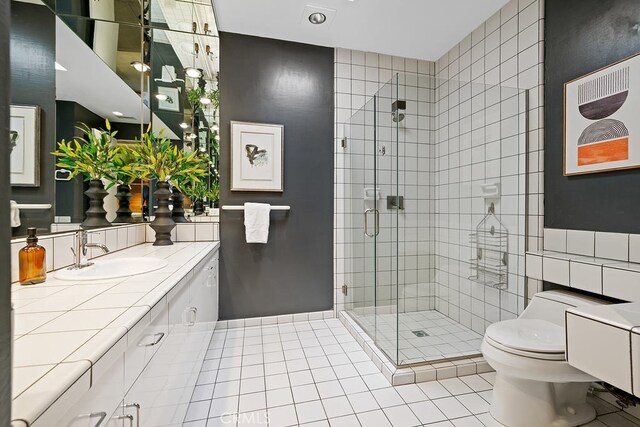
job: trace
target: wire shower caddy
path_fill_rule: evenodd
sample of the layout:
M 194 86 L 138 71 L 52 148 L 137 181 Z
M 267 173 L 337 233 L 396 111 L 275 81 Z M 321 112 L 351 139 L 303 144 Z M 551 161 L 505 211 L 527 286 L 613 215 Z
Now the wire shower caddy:
M 508 285 L 508 230 L 497 217 L 495 213 L 495 206 L 492 202 L 487 213 L 477 226 L 475 232 L 470 234 L 470 240 L 472 251 L 475 256 L 470 260 L 472 275 L 468 278 L 475 282 L 501 290 L 507 289 Z

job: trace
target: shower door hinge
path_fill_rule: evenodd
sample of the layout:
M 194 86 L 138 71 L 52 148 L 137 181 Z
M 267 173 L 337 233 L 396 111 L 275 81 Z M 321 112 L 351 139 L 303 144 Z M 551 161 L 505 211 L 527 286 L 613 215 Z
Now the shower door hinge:
M 343 149 L 347 147 L 347 138 L 345 137 L 344 136 L 341 140 L 341 146 Z
M 347 284 L 343 284 L 342 287 L 342 291 L 343 295 L 345 295 L 346 296 L 348 292 L 348 288 Z

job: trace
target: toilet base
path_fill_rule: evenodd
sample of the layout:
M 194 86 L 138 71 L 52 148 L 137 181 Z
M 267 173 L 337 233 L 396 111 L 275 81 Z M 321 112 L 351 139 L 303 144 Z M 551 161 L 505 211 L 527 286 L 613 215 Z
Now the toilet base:
M 507 376 L 498 372 L 494 384 L 492 401 L 490 413 L 495 420 L 508 427 L 571 427 L 585 424 L 595 419 L 596 415 L 595 409 L 585 401 L 590 383 L 550 383 L 518 378 Z

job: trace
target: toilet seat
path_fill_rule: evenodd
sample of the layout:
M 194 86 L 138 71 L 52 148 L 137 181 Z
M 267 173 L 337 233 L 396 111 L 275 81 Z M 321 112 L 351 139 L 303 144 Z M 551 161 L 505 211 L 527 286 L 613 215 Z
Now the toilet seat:
M 485 340 L 491 345 L 502 350 L 516 355 L 546 360 L 565 360 L 565 335 L 562 327 L 548 321 L 539 319 L 524 319 L 521 318 L 499 322 L 491 325 L 486 329 Z

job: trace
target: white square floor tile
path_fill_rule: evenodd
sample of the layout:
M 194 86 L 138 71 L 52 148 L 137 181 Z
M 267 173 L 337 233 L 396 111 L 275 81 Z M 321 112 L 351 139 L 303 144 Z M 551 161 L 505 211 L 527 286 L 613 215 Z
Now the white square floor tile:
M 294 402 L 292 393 L 291 389 L 287 387 L 273 390 L 268 390 L 266 393 L 267 405 L 270 407 L 274 407 L 291 404 Z
M 445 420 L 447 420 L 447 417 L 436 406 L 433 402 L 427 401 L 423 401 L 409 404 L 409 406 L 413 412 L 423 424 L 428 424 Z
M 356 413 L 364 412 L 374 410 L 380 408 L 377 402 L 371 393 L 372 392 L 365 392 L 353 394 L 348 394 L 347 396 L 350 402 L 352 407 Z
M 356 415 L 348 415 L 346 416 L 338 417 L 329 419 L 329 423 L 331 427 L 354 427 L 361 426 Z
M 322 405 L 320 400 L 313 401 L 304 403 L 296 403 L 295 406 L 299 423 L 307 423 L 327 419 Z
M 392 425 L 389 421 L 386 416 L 382 410 L 376 410 L 357 414 L 357 417 L 363 427 L 364 426 L 391 427 Z
M 287 405 L 268 409 L 269 422 L 269 426 L 274 427 L 281 427 L 294 426 L 298 424 L 298 421 L 294 405 Z
M 483 398 L 478 395 L 474 393 L 465 394 L 456 396 L 459 402 L 461 402 L 465 407 L 468 410 L 475 415 L 489 411 L 490 406 Z
M 244 394 L 240 394 L 239 407 L 238 411 L 241 413 L 244 412 L 251 412 L 263 409 L 266 409 L 266 393 L 262 391 L 254 393 Z
M 316 388 L 315 384 L 310 384 L 306 385 L 292 387 L 292 392 L 295 403 L 299 403 L 311 401 L 319 399 L 319 395 Z
M 445 398 L 437 399 L 433 401 L 436 406 L 443 412 L 448 419 L 458 418 L 461 417 L 471 415 L 471 413 L 454 397 L 447 397 Z
M 272 426 L 334 427 L 339 426 L 410 426 L 422 424 L 432 427 L 456 427 L 497 426 L 488 413 L 495 373 L 491 372 L 437 381 L 392 387 L 380 373 L 361 374 L 356 367 L 366 373 L 369 360 L 339 321 L 304 321 L 264 327 L 247 327 L 215 332 L 192 394 L 191 403 L 184 406 L 184 427 L 241 425 L 266 425 L 268 417 Z M 287 342 L 287 350 L 305 350 L 302 343 L 331 342 L 331 333 L 347 352 L 285 360 L 284 351 L 266 352 L 266 343 Z M 454 337 L 468 339 L 467 331 L 436 313 L 412 313 L 413 320 L 428 317 L 426 324 L 409 326 L 429 329 L 430 338 Z M 614 407 L 598 399 L 599 416 L 608 422 L 593 421 L 589 426 L 598 427 L 614 425 L 639 427 L 640 423 L 633 424 Z M 437 346 L 444 347 L 447 340 L 421 346 L 430 350 Z M 249 354 L 243 353 L 248 348 Z
M 232 396 L 221 398 L 211 400 L 211 404 L 208 417 L 210 418 L 214 417 L 218 417 L 224 414 L 231 414 L 238 413 L 239 396 Z
M 345 396 L 341 396 L 321 400 L 328 418 L 338 417 L 346 415 L 353 414 L 354 412 L 348 400 Z
M 401 405 L 382 409 L 391 423 L 395 427 L 408 427 L 419 426 L 421 423 L 407 405 Z
M 316 385 L 320 398 L 323 399 L 339 396 L 341 396 L 345 394 L 339 381 L 329 381 L 317 384 Z
M 187 412 L 185 416 L 185 421 L 202 420 L 207 419 L 211 402 L 212 401 L 206 400 L 208 401 L 191 402 L 188 407 Z
M 402 405 L 405 403 L 404 401 L 395 389 L 391 387 L 386 388 L 374 390 L 371 392 L 381 408 L 385 408 L 393 406 Z

